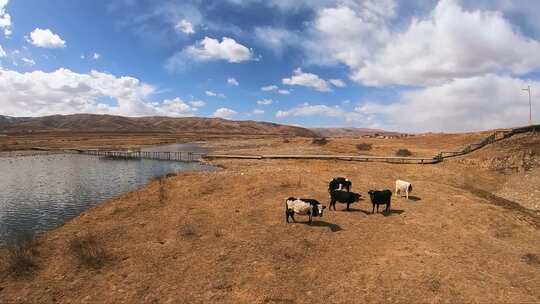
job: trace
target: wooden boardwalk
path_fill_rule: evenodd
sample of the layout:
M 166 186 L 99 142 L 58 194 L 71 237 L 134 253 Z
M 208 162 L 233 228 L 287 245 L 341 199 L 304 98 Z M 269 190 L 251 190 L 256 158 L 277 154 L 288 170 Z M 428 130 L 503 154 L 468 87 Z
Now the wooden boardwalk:
M 142 159 L 165 160 L 170 161 L 193 162 L 197 162 L 206 154 L 202 153 L 185 151 L 165 152 L 137 151 L 112 151 L 94 150 L 90 150 L 70 149 L 70 151 L 88 155 L 96 156 L 113 159 Z
M 164 152 L 136 151 L 110 151 L 94 149 L 93 150 L 83 149 L 60 149 L 67 152 L 77 153 L 115 159 L 147 159 L 188 162 L 197 162 L 206 159 L 254 159 L 258 160 L 269 159 L 290 159 L 323 160 L 355 161 L 368 162 L 383 162 L 395 164 L 435 164 L 441 162 L 447 158 L 461 156 L 472 152 L 485 146 L 520 133 L 540 131 L 540 125 L 529 126 L 511 129 L 498 130 L 478 142 L 470 144 L 458 151 L 444 151 L 432 157 L 409 157 L 387 156 L 337 155 L 275 155 L 271 154 L 261 155 L 218 154 L 209 154 L 197 152 L 184 151 Z M 50 150 L 45 148 L 35 147 L 34 150 Z
M 432 164 L 440 162 L 442 159 L 434 157 L 405 157 L 383 156 L 370 156 L 348 155 L 235 155 L 213 154 L 208 154 L 203 157 L 206 159 L 289 159 L 324 160 L 358 161 L 367 162 L 383 162 L 401 164 Z

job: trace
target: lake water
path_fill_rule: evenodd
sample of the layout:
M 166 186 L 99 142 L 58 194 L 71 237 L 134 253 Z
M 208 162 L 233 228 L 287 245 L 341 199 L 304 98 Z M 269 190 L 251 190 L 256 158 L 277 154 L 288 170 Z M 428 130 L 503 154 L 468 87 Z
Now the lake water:
M 70 154 L 57 154 L 19 157 L 0 157 L 0 244 L 8 242 L 18 236 L 27 234 L 31 232 L 41 232 L 57 227 L 89 208 L 106 200 L 136 189 L 148 183 L 152 178 L 165 175 L 171 172 L 201 170 L 213 170 L 214 167 L 196 163 L 189 163 L 155 160 L 113 160 L 84 155 Z M 180 151 L 187 145 L 177 145 L 175 150 L 166 151 Z M 157 151 L 157 149 L 148 148 L 148 151 Z

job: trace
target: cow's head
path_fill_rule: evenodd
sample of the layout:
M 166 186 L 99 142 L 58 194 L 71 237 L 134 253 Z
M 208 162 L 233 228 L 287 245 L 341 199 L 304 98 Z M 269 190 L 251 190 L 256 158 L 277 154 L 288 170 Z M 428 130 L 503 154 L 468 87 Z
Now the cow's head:
M 368 193 L 369 194 L 371 199 L 373 200 L 374 195 L 376 192 L 376 190 L 369 190 Z
M 317 216 L 322 217 L 323 215 L 324 210 L 327 207 L 320 204 L 314 204 L 312 205 L 313 209 L 313 216 Z

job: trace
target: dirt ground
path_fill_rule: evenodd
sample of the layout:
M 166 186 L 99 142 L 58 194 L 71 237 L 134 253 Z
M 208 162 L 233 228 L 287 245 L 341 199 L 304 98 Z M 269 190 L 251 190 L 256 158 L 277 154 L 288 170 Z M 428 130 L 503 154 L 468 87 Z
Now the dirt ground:
M 498 193 L 501 186 L 519 176 L 523 183 L 532 183 L 538 176 L 537 166 L 508 159 L 508 167 L 518 166 L 519 170 L 500 170 L 485 163 L 506 153 L 511 154 L 516 143 L 526 142 L 532 152 L 540 142 L 540 136 L 528 138 L 512 138 L 464 157 L 448 160 L 436 165 L 421 165 L 301 160 L 239 160 L 213 161 L 222 169 L 215 172 L 191 172 L 156 181 L 141 189 L 103 203 L 38 239 L 35 255 L 37 270 L 20 278 L 6 272 L 6 258 L 0 266 L 0 303 L 382 303 L 540 303 L 540 213 Z M 462 135 L 432 135 L 392 140 L 360 139 L 331 139 L 327 146 L 313 146 L 308 139 L 259 138 L 210 140 L 206 145 L 214 150 L 248 154 L 257 152 L 272 153 L 326 151 L 343 153 L 354 152 L 356 143 L 373 141 L 374 149 L 368 153 L 387 153 L 398 148 L 407 148 L 420 155 L 457 148 L 477 139 L 482 135 L 466 134 Z M 285 224 L 284 199 L 290 196 L 314 198 L 328 206 L 327 182 L 334 176 L 346 176 L 353 181 L 353 191 L 361 193 L 363 198 L 349 213 L 338 203 L 338 211 L 327 211 L 310 226 L 302 222 Z M 415 187 L 409 200 L 393 197 L 391 213 L 372 214 L 367 191 L 371 189 L 392 189 L 396 178 L 411 181 Z M 100 268 L 90 267 L 79 260 L 69 245 L 72 240 L 88 234 L 94 235 L 108 257 Z

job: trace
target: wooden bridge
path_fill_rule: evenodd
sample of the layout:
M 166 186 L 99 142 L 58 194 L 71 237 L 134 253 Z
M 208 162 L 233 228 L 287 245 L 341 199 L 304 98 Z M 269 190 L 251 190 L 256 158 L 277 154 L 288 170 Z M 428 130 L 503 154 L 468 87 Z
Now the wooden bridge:
M 90 155 L 113 159 L 144 159 L 163 160 L 172 161 L 193 162 L 200 161 L 205 154 L 198 152 L 181 151 L 169 152 L 136 151 L 114 151 L 98 150 L 96 149 L 92 150 L 68 149 L 68 151 L 75 152 L 82 154 Z
M 462 149 L 457 151 L 444 151 L 432 157 L 409 157 L 387 156 L 338 155 L 245 155 L 223 154 L 210 154 L 198 152 L 181 151 L 169 152 L 133 151 L 114 151 L 100 150 L 62 149 L 66 151 L 114 159 L 148 159 L 189 162 L 196 162 L 205 159 L 256 159 L 260 160 L 267 159 L 290 159 L 323 160 L 358 161 L 365 162 L 383 162 L 397 164 L 435 164 L 441 162 L 447 158 L 461 156 L 470 153 L 487 145 L 520 133 L 540 131 L 540 125 L 529 126 L 511 129 L 496 130 L 490 135 L 475 143 L 468 145 Z M 34 149 L 43 149 L 37 147 Z

